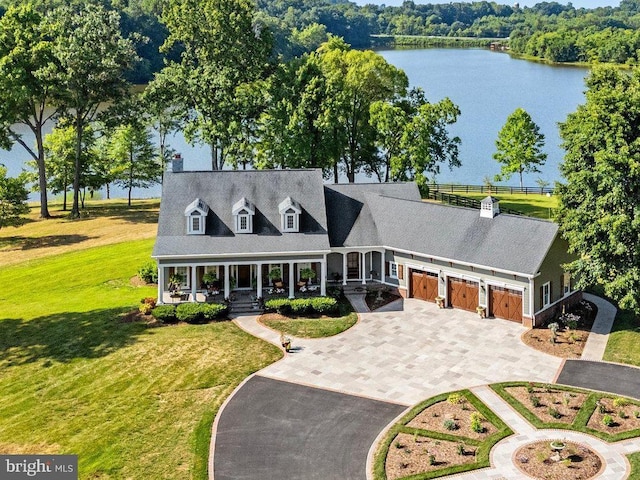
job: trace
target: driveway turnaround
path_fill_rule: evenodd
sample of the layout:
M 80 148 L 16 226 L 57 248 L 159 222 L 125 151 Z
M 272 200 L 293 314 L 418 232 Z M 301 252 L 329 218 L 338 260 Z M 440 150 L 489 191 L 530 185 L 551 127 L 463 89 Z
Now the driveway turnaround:
M 477 314 L 455 309 L 439 309 L 435 304 L 415 299 L 405 299 L 402 311 L 375 312 L 362 314 L 360 322 L 349 330 L 337 336 L 324 339 L 294 339 L 295 352 L 260 371 L 259 375 L 409 406 L 439 393 L 480 385 L 512 380 L 552 382 L 561 364 L 561 359 L 534 350 L 523 344 L 520 339 L 526 328 L 516 323 L 498 319 L 481 319 Z M 260 337 L 277 342 L 278 334 L 260 326 L 253 317 L 236 320 L 241 327 Z
M 315 480 L 365 480 L 367 453 L 378 434 L 395 418 L 406 409 L 402 406 L 328 391 L 255 376 L 239 389 L 220 415 L 215 439 L 214 462 L 214 480 L 242 479 Z
M 610 363 L 579 360 L 567 360 L 564 365 L 556 381 L 557 383 L 596 390 L 640 399 L 640 368 Z

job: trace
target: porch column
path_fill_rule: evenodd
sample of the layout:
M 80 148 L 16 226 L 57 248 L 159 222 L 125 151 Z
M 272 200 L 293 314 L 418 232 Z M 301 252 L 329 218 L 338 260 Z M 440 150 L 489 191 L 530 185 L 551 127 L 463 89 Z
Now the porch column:
M 230 298 L 230 286 L 229 269 L 229 265 L 225 263 L 224 268 L 224 297 L 225 299 Z
M 327 265 L 326 254 L 325 254 L 323 259 L 320 263 L 321 268 L 320 281 L 320 289 L 321 296 L 326 296 L 326 292 L 327 272 Z
M 381 283 L 385 283 L 386 280 L 385 275 L 385 253 L 383 249 L 380 253 L 381 255 L 380 269 L 381 275 L 380 273 Z
M 262 298 L 262 280 L 263 282 L 262 275 L 262 263 L 258 263 L 257 266 L 257 274 L 256 276 L 257 280 L 257 284 L 256 297 L 260 298 L 261 296 Z
M 366 254 L 365 252 L 361 252 L 360 257 L 361 255 L 361 269 L 360 267 L 361 275 L 361 282 L 364 286 L 366 283 L 366 271 L 365 273 L 366 267 Z
M 164 273 L 165 267 L 160 265 L 159 262 L 157 266 L 158 270 L 158 299 L 157 303 L 159 304 L 163 304 L 164 282 Z
M 197 268 L 194 264 L 190 267 L 191 269 L 191 289 L 192 301 L 194 302 L 196 301 L 197 287 L 196 281 L 197 277 Z
M 346 253 L 342 253 L 343 257 L 343 280 L 342 284 L 345 285 L 347 285 L 347 276 L 348 272 L 347 267 L 347 255 Z
M 295 297 L 295 293 L 294 272 L 294 262 L 289 262 L 289 281 L 288 279 L 289 285 L 289 298 L 293 298 Z

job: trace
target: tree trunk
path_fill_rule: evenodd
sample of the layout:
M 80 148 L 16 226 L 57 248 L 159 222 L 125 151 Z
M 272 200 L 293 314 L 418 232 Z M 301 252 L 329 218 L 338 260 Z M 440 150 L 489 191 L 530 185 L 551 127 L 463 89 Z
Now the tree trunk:
M 83 128 L 82 115 L 78 112 L 76 112 L 75 125 L 76 128 L 75 165 L 73 187 L 73 204 L 71 212 L 71 218 L 80 218 L 79 198 L 80 184 L 81 160 L 82 140 Z
M 64 192 L 63 193 L 63 211 L 67 211 L 67 196 L 68 188 L 67 190 L 68 180 L 68 170 L 65 162 L 63 177 Z
M 133 154 L 130 150 L 130 164 L 129 175 L 128 196 L 128 207 L 131 207 L 132 188 L 133 186 Z
M 47 186 L 47 181 L 45 159 L 43 143 L 42 127 L 39 123 L 36 127 L 34 132 L 36 137 L 37 151 L 38 158 L 36 160 L 38 168 L 38 175 L 40 195 L 40 218 L 46 219 L 52 218 L 48 209 Z
M 85 206 L 86 190 L 86 187 L 83 187 L 81 192 L 80 199 L 81 206 L 84 210 Z
M 107 199 L 110 199 L 110 184 L 108 181 L 106 184 L 106 189 Z
M 216 145 L 217 141 L 213 141 L 210 146 L 211 150 L 212 170 L 214 171 L 218 170 L 218 150 Z
M 523 178 L 522 173 L 523 175 L 523 171 L 521 168 L 519 172 L 520 181 L 520 185 L 521 191 L 523 188 Z
M 339 183 L 339 177 L 338 166 L 337 162 L 334 162 L 333 166 L 334 182 L 335 184 Z

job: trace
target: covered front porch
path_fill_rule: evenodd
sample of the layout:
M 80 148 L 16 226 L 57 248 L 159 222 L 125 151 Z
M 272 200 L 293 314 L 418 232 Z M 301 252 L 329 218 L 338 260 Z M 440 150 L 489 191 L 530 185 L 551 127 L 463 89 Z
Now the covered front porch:
M 283 296 L 291 298 L 309 295 L 326 295 L 327 271 L 326 256 L 321 258 L 303 258 L 295 260 L 273 259 L 261 261 L 236 261 L 232 262 L 200 261 L 166 264 L 159 262 L 158 271 L 158 298 L 160 303 L 223 301 L 244 296 L 263 299 L 273 296 Z

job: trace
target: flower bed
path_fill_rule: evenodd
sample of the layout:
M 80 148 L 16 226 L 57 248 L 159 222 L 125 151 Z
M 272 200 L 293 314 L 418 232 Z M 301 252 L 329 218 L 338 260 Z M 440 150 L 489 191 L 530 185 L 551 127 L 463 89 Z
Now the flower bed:
M 530 476 L 547 480 L 585 480 L 595 477 L 603 467 L 603 462 L 595 452 L 584 446 L 571 442 L 557 442 L 563 445 L 563 449 L 553 449 L 549 441 L 541 441 L 522 446 L 514 453 L 515 464 L 521 471 Z
M 526 406 L 543 422 L 553 423 L 558 422 L 571 424 L 575 421 L 577 414 L 587 397 L 586 393 L 563 391 L 548 385 L 541 386 L 539 385 L 529 384 L 525 386 L 507 387 L 505 390 L 522 404 Z

